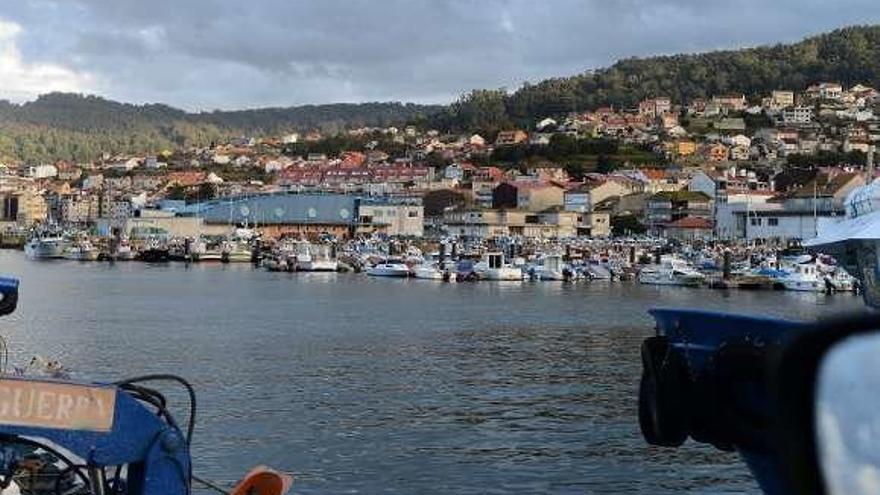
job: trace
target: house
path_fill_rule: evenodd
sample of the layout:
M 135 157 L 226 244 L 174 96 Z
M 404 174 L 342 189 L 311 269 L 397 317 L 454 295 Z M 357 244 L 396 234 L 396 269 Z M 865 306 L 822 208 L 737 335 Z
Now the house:
M 763 106 L 767 109 L 773 111 L 778 111 L 795 105 L 795 99 L 794 92 L 787 90 L 774 90 Z
M 443 226 L 449 235 L 480 239 L 503 236 L 518 235 L 539 238 L 551 239 L 568 238 L 577 235 L 578 216 L 577 212 L 569 212 L 557 207 L 535 212 L 527 212 L 518 210 L 494 209 L 454 209 L 444 212 L 443 219 Z
M 495 142 L 495 146 L 511 146 L 526 142 L 528 138 L 528 134 L 521 130 L 510 130 L 499 132 Z
M 656 97 L 658 98 L 646 99 L 639 103 L 639 114 L 653 120 L 664 115 L 665 114 L 670 113 L 672 108 L 671 99 L 667 97 Z
M 565 210 L 583 213 L 588 213 L 593 211 L 595 205 L 613 196 L 623 196 L 632 192 L 631 190 L 619 182 L 612 180 L 604 180 L 585 183 L 575 188 L 565 191 L 564 196 L 564 206 Z
M 729 154 L 729 149 L 724 145 L 720 143 L 716 143 L 708 146 L 705 150 L 706 158 L 711 161 L 716 162 L 727 161 Z
M 691 242 L 699 240 L 709 240 L 713 238 L 714 234 L 712 221 L 706 218 L 698 217 L 684 217 L 667 224 L 664 231 L 666 238 L 677 240 L 683 242 Z
M 695 142 L 691 140 L 677 140 L 670 143 L 668 149 L 671 149 L 671 155 L 676 156 L 684 157 L 692 155 L 696 152 L 697 146 Z
M 472 134 L 468 140 L 468 144 L 474 147 L 484 147 L 486 143 L 484 138 L 478 134 Z
M 386 202 L 362 202 L 359 206 L 358 212 L 359 216 L 359 225 L 368 227 L 358 233 L 368 233 L 379 232 L 393 236 L 422 237 L 424 233 L 424 209 L 422 205 L 398 204 Z
M 564 205 L 564 188 L 555 182 L 535 181 L 516 181 L 501 183 L 493 189 L 492 208 L 513 208 L 530 211 L 540 211 L 551 207 Z
M 719 109 L 722 114 L 726 114 L 729 112 L 741 112 L 745 110 L 747 106 L 747 101 L 745 95 L 739 94 L 741 95 L 729 95 L 713 96 L 712 101 Z
M 58 174 L 58 170 L 56 166 L 49 164 L 44 165 L 40 165 L 29 167 L 28 172 L 28 176 L 35 179 L 42 179 L 56 177 Z
M 682 190 L 678 191 L 662 192 L 652 195 L 647 199 L 645 215 L 645 222 L 653 234 L 658 235 L 662 233 L 666 225 L 682 218 L 693 217 L 711 220 L 713 216 L 713 199 L 703 192 Z
M 807 124 L 813 121 L 813 108 L 808 106 L 797 106 L 783 110 L 782 115 L 782 122 L 785 124 L 794 125 Z
M 735 145 L 730 148 L 729 153 L 729 159 L 733 161 L 745 161 L 750 159 L 750 147 L 742 145 Z
M 639 179 L 645 181 L 644 192 L 655 193 L 665 191 L 676 191 L 685 187 L 685 184 L 679 181 L 678 177 L 671 171 L 666 169 L 650 168 L 646 168 L 638 170 Z
M 565 168 L 557 164 L 550 162 L 541 162 L 541 163 L 527 167 L 526 170 L 526 174 L 533 177 L 536 177 L 541 180 L 550 181 L 566 182 L 569 178 Z

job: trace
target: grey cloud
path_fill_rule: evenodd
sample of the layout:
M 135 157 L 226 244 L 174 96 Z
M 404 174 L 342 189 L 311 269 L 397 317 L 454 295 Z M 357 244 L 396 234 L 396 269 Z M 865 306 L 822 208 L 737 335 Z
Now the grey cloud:
M 19 23 L 24 28 L 19 48 L 27 58 L 62 65 L 95 75 L 96 92 L 127 101 L 160 101 L 188 108 L 206 109 L 337 101 L 394 100 L 445 102 L 464 91 L 480 87 L 515 87 L 526 81 L 574 73 L 606 65 L 622 57 L 715 49 L 793 40 L 844 25 L 880 21 L 880 5 L 874 0 L 838 1 L 833 9 L 819 0 L 787 0 L 772 2 L 753 0 L 549 0 L 545 2 L 518 0 L 253 0 L 246 2 L 227 0 L 0 0 L 11 3 L 0 10 L 0 17 Z

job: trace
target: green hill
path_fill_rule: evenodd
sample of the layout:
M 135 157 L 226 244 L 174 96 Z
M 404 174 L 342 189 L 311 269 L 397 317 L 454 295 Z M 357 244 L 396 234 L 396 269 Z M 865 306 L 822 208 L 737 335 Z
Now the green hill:
M 295 107 L 197 113 L 190 113 L 161 104 L 139 105 L 125 104 L 94 96 L 51 92 L 33 101 L 19 105 L 0 100 L 0 160 L 47 161 L 58 159 L 91 160 L 105 153 L 147 153 L 183 146 L 199 146 L 234 137 L 276 135 L 288 132 L 319 129 L 329 132 L 354 127 L 402 124 L 422 116 L 439 111 L 440 107 L 397 103 L 379 103 L 308 105 Z
M 466 95 L 434 119 L 437 125 L 452 129 L 480 130 L 489 133 L 501 128 L 530 123 L 540 117 L 613 105 L 617 108 L 629 108 L 645 97 L 670 96 L 676 103 L 728 93 L 741 93 L 753 99 L 777 89 L 789 89 L 799 91 L 816 82 L 833 81 L 848 85 L 859 83 L 880 87 L 880 26 L 858 26 L 841 29 L 806 39 L 798 43 L 696 54 L 624 59 L 607 68 L 570 77 L 549 79 L 536 84 L 528 84 L 510 94 L 502 90 L 477 90 Z

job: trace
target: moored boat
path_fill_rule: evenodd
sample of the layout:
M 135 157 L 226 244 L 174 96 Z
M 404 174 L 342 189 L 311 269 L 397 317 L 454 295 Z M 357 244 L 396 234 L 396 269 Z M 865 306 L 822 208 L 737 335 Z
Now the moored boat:
M 25 245 L 25 253 L 29 258 L 36 259 L 52 259 L 63 258 L 67 244 L 63 237 L 55 235 L 39 235 L 31 238 Z
M 659 265 L 650 265 L 642 268 L 639 273 L 638 280 L 641 284 L 652 285 L 666 285 L 696 287 L 702 284 L 705 280 L 705 276 L 692 268 L 688 263 L 683 260 L 672 257 L 663 257 Z
M 407 265 L 399 261 L 391 260 L 386 260 L 379 263 L 367 270 L 367 275 L 385 277 L 398 277 L 402 278 L 411 276 L 411 270 Z
M 83 240 L 66 249 L 64 253 L 64 258 L 66 259 L 78 261 L 96 261 L 99 256 L 99 250 L 95 247 L 87 240 Z

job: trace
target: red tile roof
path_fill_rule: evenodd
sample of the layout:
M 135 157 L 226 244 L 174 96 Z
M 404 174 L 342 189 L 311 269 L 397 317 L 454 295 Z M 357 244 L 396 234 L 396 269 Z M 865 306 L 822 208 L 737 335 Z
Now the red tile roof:
M 696 217 L 685 217 L 667 224 L 667 228 L 694 229 L 712 229 L 712 222 L 708 219 Z

